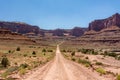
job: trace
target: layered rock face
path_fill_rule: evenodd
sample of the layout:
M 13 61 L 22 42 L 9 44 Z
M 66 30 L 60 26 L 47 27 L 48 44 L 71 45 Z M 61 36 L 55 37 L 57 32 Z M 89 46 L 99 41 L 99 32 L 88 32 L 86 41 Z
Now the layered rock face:
M 40 33 L 40 30 L 38 26 L 33 26 L 25 23 L 15 22 L 2 22 L 1 20 L 0 25 L 0 27 L 3 28 L 5 28 L 13 32 L 22 33 L 20 34 L 25 34 L 30 32 L 34 32 L 36 34 Z
M 78 37 L 82 36 L 87 29 L 85 28 L 76 27 L 72 29 L 70 33 L 70 35 L 77 37 Z
M 110 28 L 112 26 L 116 26 L 120 28 L 120 14 L 117 13 L 112 16 L 108 18 L 99 20 L 96 20 L 90 23 L 88 28 L 89 32 L 91 30 L 97 31 L 101 31 L 103 29 Z
M 120 14 L 117 13 L 115 14 L 114 15 L 110 17 L 105 19 L 97 20 L 94 21 L 89 24 L 88 31 L 85 32 L 83 36 L 78 39 L 79 41 L 83 42 L 87 42 L 91 44 L 95 43 L 99 44 L 99 42 L 101 46 L 101 44 L 103 45 L 107 44 L 109 46 L 113 46 L 113 44 L 116 46 L 120 46 L 119 43 L 120 45 Z

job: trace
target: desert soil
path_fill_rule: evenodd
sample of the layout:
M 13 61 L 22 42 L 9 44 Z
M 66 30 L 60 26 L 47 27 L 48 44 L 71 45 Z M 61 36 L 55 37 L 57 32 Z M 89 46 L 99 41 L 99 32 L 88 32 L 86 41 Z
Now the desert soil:
M 61 53 L 59 47 L 60 46 L 57 46 L 56 53 L 56 54 L 55 58 L 51 61 L 47 63 L 47 64 L 42 67 L 38 68 L 35 70 L 30 72 L 23 77 L 24 78 L 20 80 L 112 80 L 112 79 L 104 77 L 105 76 L 100 76 L 97 72 L 93 71 L 92 70 L 85 67 L 84 66 L 69 60 L 65 59 Z

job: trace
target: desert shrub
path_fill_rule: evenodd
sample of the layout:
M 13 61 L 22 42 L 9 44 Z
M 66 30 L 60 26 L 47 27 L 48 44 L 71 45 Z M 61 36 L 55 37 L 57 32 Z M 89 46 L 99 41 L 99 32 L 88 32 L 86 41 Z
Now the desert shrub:
M 43 49 L 42 52 L 46 52 L 46 49 Z
M 9 68 L 6 70 L 6 72 L 11 73 L 19 69 L 18 68 L 17 66 L 13 66 Z
M 103 65 L 103 63 L 101 62 L 97 62 L 94 64 L 99 65 Z
M 29 65 L 25 63 L 23 64 L 21 64 L 20 67 L 25 68 L 27 68 Z
M 27 54 L 22 55 L 25 57 L 27 57 Z
M 119 55 L 117 59 L 120 60 L 120 56 Z
M 15 71 L 18 70 L 18 67 L 14 66 L 16 67 L 11 67 L 7 69 L 4 73 L 1 74 L 1 77 L 5 78 L 5 80 L 9 80 L 7 78 L 7 76 L 11 74 Z
M 94 50 L 90 52 L 92 53 L 90 54 L 97 55 L 98 55 L 98 52 L 95 52 Z
M 117 80 L 120 80 L 120 75 L 117 75 Z
M 74 50 L 71 54 L 71 56 L 74 56 L 75 55 L 75 51 Z
M 105 51 L 104 54 L 104 56 L 110 56 L 116 58 L 118 55 L 116 53 L 110 52 Z
M 29 48 L 34 48 L 34 46 L 29 46 Z
M 102 68 L 97 68 L 96 70 L 99 74 L 100 72 L 100 75 L 106 74 L 106 71 Z
M 13 64 L 18 65 L 18 63 L 16 62 Z
M 81 52 L 81 49 L 78 49 L 77 52 Z
M 117 54 L 115 53 L 109 53 L 108 56 L 115 57 L 117 57 Z
M 1 74 L 1 77 L 6 79 L 9 74 L 10 73 L 5 72 Z
M 32 55 L 36 55 L 36 52 L 34 51 L 33 50 Z
M 87 49 L 81 49 L 80 51 L 84 54 L 86 54 L 88 52 Z
M 26 69 L 22 68 L 19 69 L 19 74 L 22 75 L 24 75 L 26 73 Z
M 35 68 L 39 66 L 41 63 L 42 65 L 42 61 L 33 61 L 33 67 Z
M 20 47 L 17 47 L 16 51 L 20 51 Z
M 77 60 L 75 58 L 71 58 L 72 62 L 73 61 Z
M 47 52 L 53 52 L 53 50 L 47 50 Z
M 84 54 L 90 54 L 97 55 L 99 53 L 93 50 L 95 49 L 86 49 L 82 48 L 84 49 L 79 49 L 78 52 L 82 52 Z
M 81 59 L 79 57 L 78 62 L 79 63 L 86 65 L 89 65 L 89 67 L 91 63 L 89 63 L 91 62 L 83 59 Z
M 3 57 L 1 63 L 1 65 L 4 67 L 8 67 L 6 66 L 10 65 L 9 61 L 7 57 Z
M 89 67 L 90 65 L 89 64 L 85 64 L 85 67 Z
M 43 53 L 44 57 L 46 54 L 47 53 Z
M 71 50 L 67 50 L 67 52 L 73 52 Z
M 11 53 L 11 50 L 9 50 L 8 53 Z
M 62 52 L 66 52 L 65 48 L 64 50 L 63 48 Z
M 13 53 L 16 51 L 14 50 L 12 51 L 10 52 Z
M 85 59 L 89 59 L 88 55 L 86 58 L 85 56 Z

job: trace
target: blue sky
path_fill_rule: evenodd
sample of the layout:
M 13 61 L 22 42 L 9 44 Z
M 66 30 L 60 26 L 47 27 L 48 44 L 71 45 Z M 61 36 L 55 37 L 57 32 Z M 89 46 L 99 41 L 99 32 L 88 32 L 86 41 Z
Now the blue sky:
M 118 12 L 119 14 L 120 12 L 120 0 L 0 0 L 0 21 L 15 21 L 24 22 L 29 24 L 36 25 L 43 29 L 51 29 L 62 28 L 67 29 L 72 28 L 76 26 L 84 27 L 88 27 L 88 24 L 92 21 L 96 19 L 101 19 L 106 18 Z

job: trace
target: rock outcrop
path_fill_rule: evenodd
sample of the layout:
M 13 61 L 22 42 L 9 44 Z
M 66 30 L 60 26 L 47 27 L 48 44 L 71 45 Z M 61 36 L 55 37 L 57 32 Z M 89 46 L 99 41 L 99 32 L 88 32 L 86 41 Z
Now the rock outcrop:
M 36 34 L 40 33 L 40 30 L 38 26 L 33 26 L 25 23 L 17 22 L 5 22 L 1 21 L 0 24 L 0 28 L 5 28 L 13 32 L 22 33 L 20 34 L 25 34 L 30 32 L 34 32 Z
M 82 36 L 87 29 L 85 28 L 76 27 L 74 28 L 70 31 L 70 33 L 71 35 L 77 37 L 78 37 Z
M 109 28 L 112 26 L 116 26 L 120 28 L 120 14 L 118 13 L 117 13 L 112 16 L 108 18 L 99 20 L 96 20 L 90 23 L 88 28 L 89 32 L 91 30 L 97 31 L 100 31 L 104 29 Z

